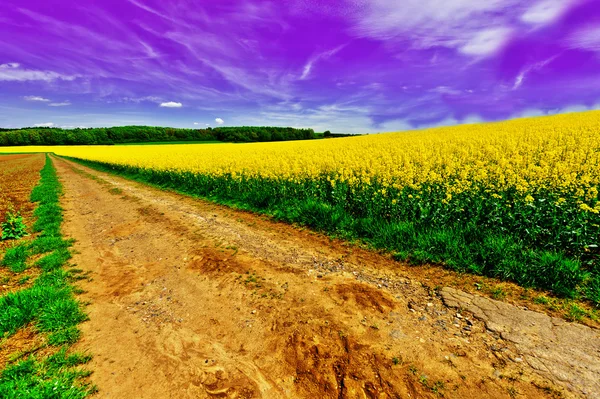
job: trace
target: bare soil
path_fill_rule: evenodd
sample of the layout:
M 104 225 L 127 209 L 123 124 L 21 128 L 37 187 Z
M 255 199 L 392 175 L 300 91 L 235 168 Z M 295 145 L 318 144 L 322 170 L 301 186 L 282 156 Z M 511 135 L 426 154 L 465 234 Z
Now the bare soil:
M 16 154 L 14 155 L 0 155 L 0 222 L 4 222 L 7 211 L 18 212 L 22 215 L 26 224 L 30 227 L 32 222 L 32 213 L 35 208 L 35 204 L 29 201 L 32 190 L 38 182 L 40 177 L 39 173 L 44 164 L 45 158 L 45 154 Z M 0 240 L 0 253 L 15 243 L 11 240 Z
M 30 231 L 33 223 L 33 212 L 36 205 L 30 201 L 30 195 L 32 190 L 41 178 L 39 173 L 44 164 L 45 158 L 44 154 L 16 154 L 14 155 L 0 155 L 0 222 L 4 222 L 7 211 L 19 212 Z M 43 345 L 42 337 L 36 336 L 33 327 L 29 326 L 8 338 L 0 338 L 0 370 L 4 369 L 8 361 L 38 351 Z M 40 273 L 39 269 L 31 268 L 22 273 L 14 273 L 5 267 L 0 267 L 0 296 L 29 287 Z M 7 249 L 25 241 L 34 239 L 34 234 L 17 240 L 0 240 L 0 261 L 3 259 L 3 254 Z
M 98 397 L 115 398 L 481 398 L 514 398 L 599 397 L 600 389 L 590 378 L 600 362 L 597 350 L 600 334 L 595 328 L 563 322 L 561 329 L 552 328 L 552 317 L 534 311 L 538 332 L 514 333 L 529 316 L 516 306 L 434 285 L 462 278 L 435 268 L 414 268 L 392 261 L 386 256 L 262 217 L 142 185 L 59 159 L 54 161 L 64 186 L 65 234 L 76 239 L 74 262 L 91 277 L 80 283 L 90 320 L 82 325 L 83 337 L 75 349 L 93 353 L 91 381 L 99 387 Z M 580 354 L 549 369 L 539 366 L 567 351 Z M 550 330 L 561 345 L 538 345 Z M 573 328 L 587 340 L 572 339 Z M 580 361 L 575 375 L 570 360 Z

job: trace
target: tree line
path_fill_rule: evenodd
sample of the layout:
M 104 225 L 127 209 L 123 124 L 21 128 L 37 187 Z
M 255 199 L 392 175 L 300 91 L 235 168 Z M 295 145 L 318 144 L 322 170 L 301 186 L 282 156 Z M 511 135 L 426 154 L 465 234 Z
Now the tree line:
M 198 129 L 191 129 L 149 126 L 124 126 L 120 127 L 63 129 L 59 128 L 39 127 L 12 129 L 0 129 L 0 146 L 53 145 L 107 145 L 125 143 L 195 141 L 249 142 L 262 142 L 315 139 L 317 136 L 313 129 L 299 129 L 287 127 L 261 127 L 257 126 L 225 127 Z

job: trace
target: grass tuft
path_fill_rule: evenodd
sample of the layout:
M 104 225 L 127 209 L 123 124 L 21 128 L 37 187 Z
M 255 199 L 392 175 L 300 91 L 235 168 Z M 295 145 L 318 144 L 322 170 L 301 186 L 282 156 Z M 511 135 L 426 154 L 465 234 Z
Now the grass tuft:
M 12 248 L 7 249 L 1 263 L 1 265 L 9 268 L 12 272 L 16 273 L 20 273 L 26 270 L 27 266 L 26 262 L 29 254 L 26 244 L 20 244 Z

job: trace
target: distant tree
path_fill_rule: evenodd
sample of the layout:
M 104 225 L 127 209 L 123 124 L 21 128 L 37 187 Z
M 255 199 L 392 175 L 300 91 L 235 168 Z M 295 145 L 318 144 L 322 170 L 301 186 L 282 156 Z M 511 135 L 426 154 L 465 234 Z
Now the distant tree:
M 103 145 L 119 143 L 172 141 L 212 141 L 217 140 L 225 142 L 257 142 L 291 140 L 304 140 L 316 138 L 314 131 L 310 129 L 298 129 L 287 127 L 256 126 L 224 127 L 200 129 L 185 129 L 145 126 L 122 126 L 120 127 L 76 129 L 68 130 L 59 128 L 37 127 L 17 129 L 0 129 L 0 145 L 10 146 L 31 145 L 92 145 L 99 144 Z

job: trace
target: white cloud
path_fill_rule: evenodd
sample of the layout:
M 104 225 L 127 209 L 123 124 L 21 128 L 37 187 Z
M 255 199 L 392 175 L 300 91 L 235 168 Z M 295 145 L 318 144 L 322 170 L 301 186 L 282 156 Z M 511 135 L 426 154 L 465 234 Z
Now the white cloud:
M 345 104 L 333 104 L 325 105 L 314 108 L 305 107 L 302 112 L 298 112 L 289 104 L 273 105 L 262 108 L 260 112 L 255 114 L 239 117 L 231 116 L 232 120 L 228 122 L 231 125 L 287 126 L 299 128 L 312 128 L 318 132 L 329 130 L 336 133 L 364 133 L 377 131 L 381 131 L 381 129 L 374 127 L 371 119 L 368 114 L 371 108 L 362 106 L 357 106 Z
M 399 119 L 395 120 L 390 120 L 383 123 L 379 126 L 378 130 L 381 132 L 398 132 L 410 130 L 413 130 L 414 128 L 412 125 L 403 119 Z
M 56 107 L 69 106 L 72 104 L 68 101 L 66 101 L 65 102 L 55 103 L 51 103 L 47 105 L 49 106 Z
M 567 40 L 567 44 L 572 48 L 594 51 L 600 51 L 600 26 L 591 26 L 580 30 L 571 35 Z
M 199 125 L 199 122 L 193 122 L 194 125 Z
M 146 96 L 142 97 L 124 97 L 121 99 L 123 102 L 132 103 L 151 102 L 160 103 L 161 101 L 160 97 L 154 96 Z
M 434 88 L 429 91 L 445 95 L 461 95 L 463 92 L 460 90 L 447 86 L 438 86 Z
M 44 123 L 34 124 L 34 127 L 51 127 L 55 126 L 55 124 L 51 122 L 46 122 L 48 123 Z
M 569 7 L 573 3 L 567 0 L 542 0 L 531 7 L 521 16 L 521 20 L 526 23 L 534 25 L 547 24 L 552 22 L 559 18 Z
M 600 104 L 589 107 L 585 105 L 579 104 L 573 104 L 561 108 L 547 109 L 546 110 L 540 109 L 527 109 L 523 111 L 517 113 L 513 115 L 510 119 L 515 118 L 523 118 L 544 116 L 551 115 L 581 112 L 598 109 L 600 108 Z
M 71 81 L 77 78 L 77 76 L 73 76 L 65 75 L 50 71 L 46 71 L 23 69 L 19 63 L 7 63 L 5 64 L 0 64 L 0 81 L 46 81 L 48 82 L 56 80 L 64 80 Z
M 323 59 L 327 59 L 331 57 L 337 53 L 347 45 L 343 44 L 333 49 L 320 53 L 315 56 L 311 57 L 305 65 L 302 73 L 299 80 L 304 80 L 309 76 L 314 64 Z
M 40 96 L 25 96 L 23 97 L 26 101 L 39 102 L 48 102 L 51 100 L 42 97 Z
M 570 105 L 559 109 L 554 110 L 553 109 L 551 113 L 562 114 L 580 112 L 584 112 L 590 110 L 590 108 L 584 105 L 578 104 L 574 105 Z
M 511 32 L 511 28 L 502 27 L 496 28 L 486 29 L 478 32 L 460 48 L 461 52 L 468 55 L 483 56 L 496 53 L 507 41 Z
M 468 124 L 475 124 L 484 123 L 487 121 L 480 116 L 476 114 L 470 114 L 472 115 L 467 115 L 462 121 L 461 123 Z
M 419 127 L 424 128 L 434 128 L 443 127 L 454 126 L 460 124 L 461 122 L 457 119 L 455 117 L 449 116 L 439 121 L 425 124 Z
M 542 69 L 544 67 L 558 57 L 557 55 L 549 58 L 545 60 L 529 65 L 522 70 L 516 78 L 512 89 L 515 90 L 521 87 L 526 77 L 530 72 Z
M 510 118 L 510 119 L 517 118 L 525 118 L 543 116 L 548 114 L 544 111 L 544 110 L 532 108 L 530 109 L 526 109 L 517 113 Z
M 513 90 L 515 90 L 519 88 L 522 84 L 524 80 L 526 75 L 526 71 L 522 71 L 516 78 L 513 86 Z
M 314 60 L 309 60 L 307 64 L 304 67 L 303 72 L 300 78 L 302 80 L 306 79 L 310 73 Z
M 220 118 L 216 118 L 215 121 L 218 125 L 220 125 L 224 124 L 224 120 Z
M 389 44 L 393 38 L 400 37 L 403 44 L 408 37 L 413 48 L 428 48 L 436 46 L 459 49 L 463 54 L 479 56 L 487 54 L 500 48 L 506 38 L 508 27 L 511 22 L 511 16 L 523 9 L 520 0 L 410 0 L 353 0 L 357 24 L 354 29 L 355 35 L 382 40 Z
M 170 101 L 171 102 L 164 102 L 160 104 L 160 107 L 171 108 L 180 108 L 184 105 L 181 104 L 183 103 Z

